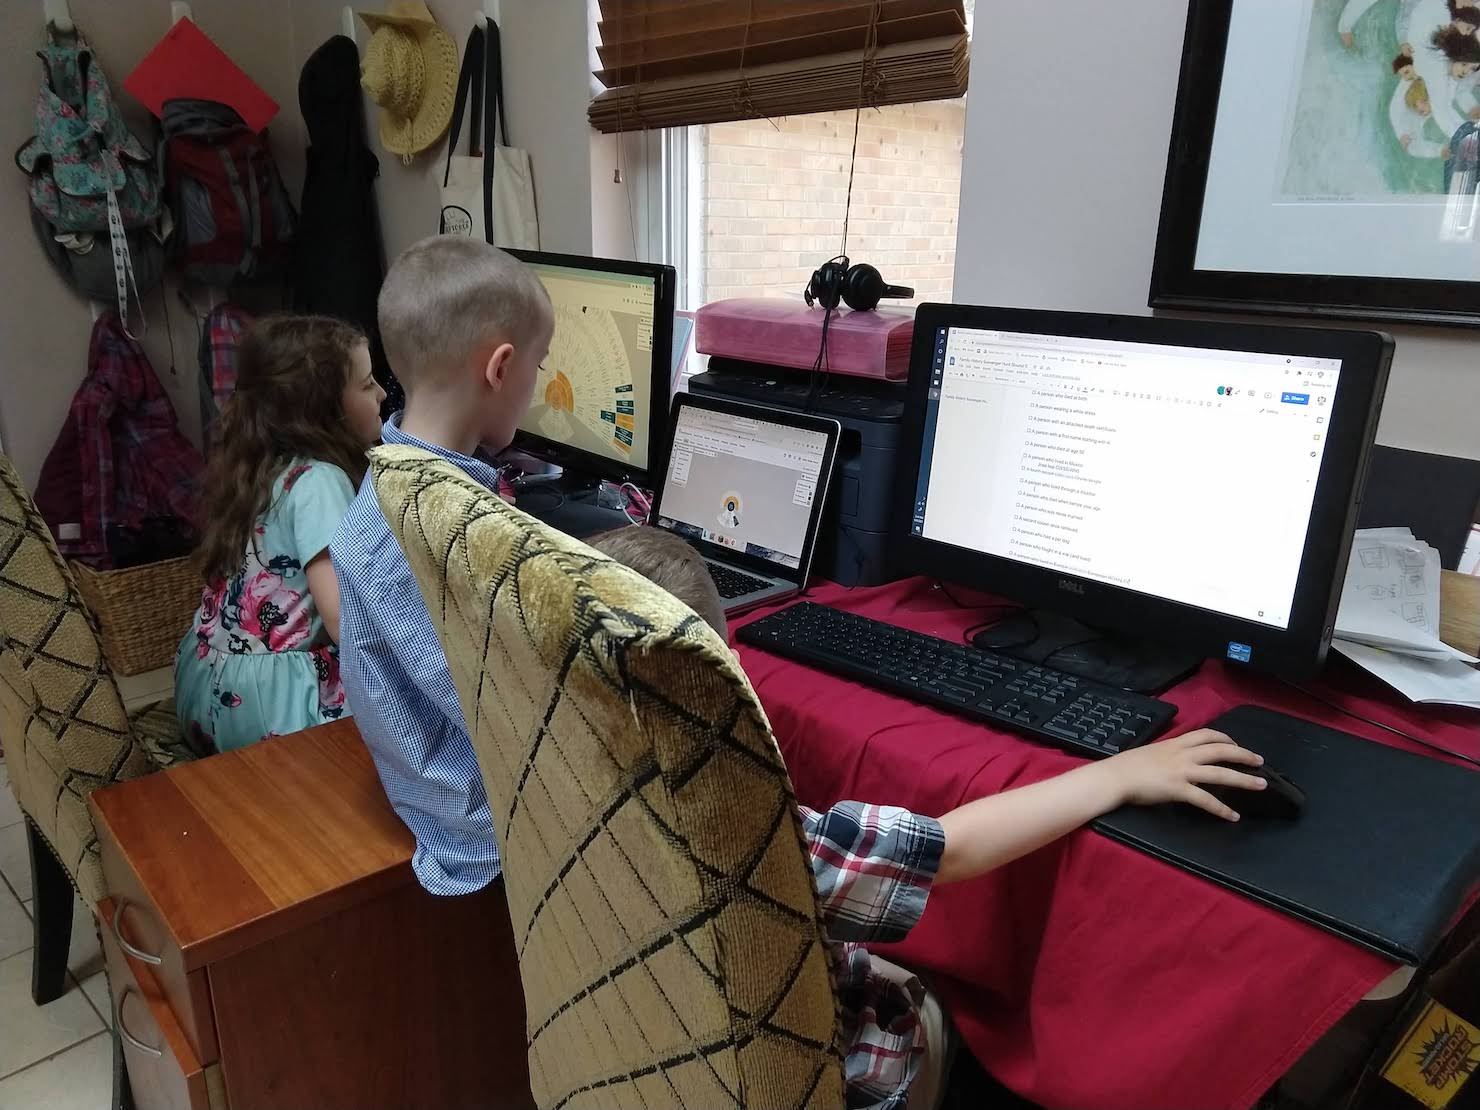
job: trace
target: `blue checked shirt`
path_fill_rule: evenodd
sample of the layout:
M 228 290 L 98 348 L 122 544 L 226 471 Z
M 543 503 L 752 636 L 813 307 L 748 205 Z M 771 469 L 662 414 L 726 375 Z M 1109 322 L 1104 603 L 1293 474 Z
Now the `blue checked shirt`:
M 425 889 L 438 895 L 461 895 L 481 889 L 500 874 L 501 865 L 483 781 L 447 663 L 411 568 L 383 515 L 368 477 L 329 548 L 340 589 L 340 666 L 346 696 L 392 806 L 417 839 L 412 868 Z M 383 443 L 421 448 L 437 454 L 492 490 L 499 490 L 497 469 L 401 432 L 397 415 L 383 426 Z

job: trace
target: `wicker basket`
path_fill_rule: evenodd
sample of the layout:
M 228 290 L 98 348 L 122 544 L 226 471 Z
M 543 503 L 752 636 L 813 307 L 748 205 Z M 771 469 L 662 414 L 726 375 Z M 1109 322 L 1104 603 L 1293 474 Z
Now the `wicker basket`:
M 189 628 L 201 599 L 201 579 L 189 558 L 177 558 L 126 569 L 100 572 L 74 561 L 71 565 L 83 600 L 99 622 L 103 654 L 112 669 L 119 675 L 134 675 L 172 664 L 180 643 Z

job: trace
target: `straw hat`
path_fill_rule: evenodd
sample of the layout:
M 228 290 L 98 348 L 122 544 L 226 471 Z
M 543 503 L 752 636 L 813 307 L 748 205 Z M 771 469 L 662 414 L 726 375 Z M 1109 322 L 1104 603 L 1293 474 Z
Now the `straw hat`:
M 434 145 L 448 127 L 453 111 L 459 69 L 457 47 L 451 36 L 436 23 L 426 4 L 417 0 L 390 0 L 386 12 L 359 12 L 360 17 L 372 32 L 361 66 L 361 85 L 381 109 L 380 134 L 384 148 L 409 163 L 413 155 Z

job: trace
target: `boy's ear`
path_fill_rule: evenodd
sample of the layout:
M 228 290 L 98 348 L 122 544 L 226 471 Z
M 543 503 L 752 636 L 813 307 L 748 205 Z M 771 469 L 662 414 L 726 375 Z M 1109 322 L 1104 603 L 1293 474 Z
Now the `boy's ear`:
M 508 343 L 503 343 L 495 347 L 489 355 L 484 370 L 484 378 L 487 385 L 496 391 L 502 390 L 514 353 L 514 347 Z

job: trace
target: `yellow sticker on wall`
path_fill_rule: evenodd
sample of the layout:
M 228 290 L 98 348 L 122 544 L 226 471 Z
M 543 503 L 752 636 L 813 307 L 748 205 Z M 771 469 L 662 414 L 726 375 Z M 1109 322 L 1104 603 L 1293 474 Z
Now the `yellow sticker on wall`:
M 1430 1001 L 1387 1062 L 1382 1074 L 1389 1081 L 1432 1110 L 1444 1110 L 1480 1064 L 1480 1031 L 1437 1002 Z

